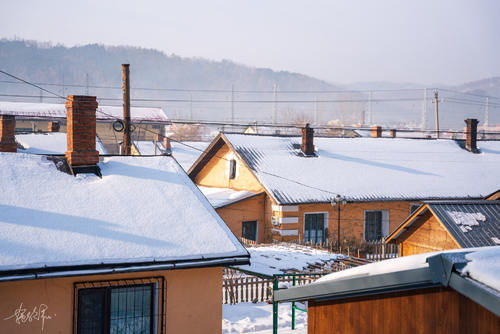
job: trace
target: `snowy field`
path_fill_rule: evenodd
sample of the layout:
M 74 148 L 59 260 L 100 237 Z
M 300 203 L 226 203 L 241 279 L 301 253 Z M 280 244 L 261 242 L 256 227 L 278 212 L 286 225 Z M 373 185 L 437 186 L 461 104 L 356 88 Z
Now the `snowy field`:
M 240 303 L 233 305 L 223 305 L 223 329 L 222 333 L 247 333 L 272 334 L 272 304 L 262 303 Z M 284 303 L 279 305 L 278 333 L 283 334 L 303 334 L 307 333 L 307 313 L 296 310 L 296 330 L 291 331 L 291 303 Z M 297 305 L 302 308 L 302 303 Z
M 279 274 L 292 271 L 305 271 L 310 266 L 322 266 L 329 262 L 331 262 L 338 258 L 344 256 L 338 254 L 330 253 L 323 250 L 314 249 L 310 247 L 292 244 L 281 243 L 267 246 L 246 247 L 251 256 L 250 265 L 239 266 L 239 268 L 268 275 Z

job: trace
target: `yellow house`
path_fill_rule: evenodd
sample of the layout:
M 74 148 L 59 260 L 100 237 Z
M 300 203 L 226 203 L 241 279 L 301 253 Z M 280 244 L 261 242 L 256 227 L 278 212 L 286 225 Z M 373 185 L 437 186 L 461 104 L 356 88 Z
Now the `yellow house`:
M 100 156 L 95 149 L 95 97 L 69 96 L 68 101 L 68 146 L 65 156 L 38 155 L 16 152 L 0 152 L 0 297 L 0 333 L 149 333 L 220 333 L 222 329 L 222 268 L 228 265 L 249 264 L 249 255 L 181 167 L 171 156 Z M 0 150 L 12 141 L 14 122 L 0 118 Z
M 246 235 L 258 235 L 257 242 L 286 241 L 298 241 L 316 243 L 377 240 L 387 236 L 419 206 L 424 199 L 479 199 L 497 189 L 499 185 L 496 168 L 500 162 L 500 157 L 490 152 L 500 149 L 500 142 L 481 142 L 479 146 L 486 148 L 480 155 L 468 151 L 452 140 L 432 140 L 389 138 L 346 138 L 314 137 L 312 128 L 305 127 L 301 138 L 292 136 L 220 133 L 187 172 L 190 177 L 210 199 L 207 188 L 222 192 L 225 188 L 234 191 L 248 191 L 262 196 L 238 201 L 234 206 L 229 203 L 217 211 L 236 235 L 246 237 L 243 233 L 243 226 L 246 221 L 257 221 L 247 227 L 258 229 Z M 254 212 L 253 217 L 239 217 L 237 213 L 244 209 Z M 479 180 L 473 175 L 482 175 Z
M 405 256 L 435 251 L 440 251 L 452 249 L 492 246 L 500 246 L 500 201 L 490 200 L 480 200 L 476 201 L 435 201 L 427 202 L 415 212 L 388 236 L 386 242 L 398 244 L 400 256 Z

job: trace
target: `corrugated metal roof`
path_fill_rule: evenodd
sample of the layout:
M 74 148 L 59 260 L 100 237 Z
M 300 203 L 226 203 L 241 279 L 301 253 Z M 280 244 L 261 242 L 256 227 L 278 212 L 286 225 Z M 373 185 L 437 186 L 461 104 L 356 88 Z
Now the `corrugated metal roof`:
M 496 246 L 500 244 L 494 240 L 500 238 L 500 201 L 465 201 L 463 202 L 456 202 L 428 203 L 429 207 L 445 226 L 449 232 L 463 248 L 490 246 Z M 468 228 L 463 225 L 469 222 L 478 224 L 473 225 Z
M 350 201 L 372 201 L 450 199 L 478 199 L 500 188 L 500 179 L 497 174 L 500 163 L 500 141 L 482 141 L 478 144 L 482 154 L 473 154 L 463 149 L 453 140 L 431 140 L 387 138 L 332 138 L 318 137 L 313 139 L 317 150 L 315 157 L 302 157 L 296 148 L 302 138 L 296 137 L 252 135 L 238 134 L 225 134 L 225 137 L 243 159 L 269 193 L 280 204 L 317 203 L 327 203 L 339 193 Z

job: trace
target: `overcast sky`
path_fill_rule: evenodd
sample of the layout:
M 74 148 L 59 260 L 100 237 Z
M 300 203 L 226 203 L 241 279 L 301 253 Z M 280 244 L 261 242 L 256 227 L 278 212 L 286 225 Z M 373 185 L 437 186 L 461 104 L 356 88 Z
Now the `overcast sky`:
M 15 37 L 64 44 L 69 46 L 93 43 L 140 46 L 188 57 L 196 56 L 216 60 L 227 59 L 246 65 L 298 72 L 336 83 L 379 81 L 410 82 L 426 84 L 455 84 L 500 75 L 500 1 L 496 0 L 371 0 L 360 1 L 232 0 L 132 1 L 90 0 L 82 1 L 58 0 L 50 1 L 5 0 L 0 2 L 0 37 L 7 38 Z

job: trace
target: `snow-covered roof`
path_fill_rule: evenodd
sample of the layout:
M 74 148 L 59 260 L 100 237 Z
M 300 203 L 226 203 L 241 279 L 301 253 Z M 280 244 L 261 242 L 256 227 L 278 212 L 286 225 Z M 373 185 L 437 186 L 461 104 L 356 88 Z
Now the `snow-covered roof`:
M 168 156 L 146 157 L 106 157 L 100 164 L 102 179 L 92 174 L 79 174 L 75 177 L 59 171 L 53 162 L 43 156 L 20 153 L 0 153 L 0 250 L 0 275 L 17 270 L 44 270 L 66 266 L 89 266 L 143 264 L 164 264 L 174 261 L 177 268 L 180 263 L 231 261 L 248 257 L 248 253 L 217 214 L 208 201 L 188 177 L 176 161 Z
M 248 191 L 241 191 L 235 190 L 228 188 L 216 188 L 210 187 L 198 186 L 201 191 L 207 198 L 214 208 L 220 208 L 243 200 L 254 196 L 258 194 L 254 192 Z
M 394 291 L 441 286 L 449 287 L 468 297 L 496 314 L 500 315 L 500 254 L 500 246 L 474 248 L 426 253 L 381 261 L 333 273 L 325 276 L 310 285 L 276 291 L 275 300 L 280 301 L 300 300 L 311 299 L 346 298 L 368 294 L 382 294 Z
M 281 274 L 288 272 L 301 272 L 306 271 L 309 265 L 323 265 L 328 262 L 334 261 L 340 258 L 345 258 L 340 254 L 331 253 L 326 250 L 322 250 L 300 245 L 287 243 L 279 243 L 270 245 L 250 247 L 247 248 L 251 256 L 251 264 L 238 266 L 237 267 L 244 270 L 266 275 Z
M 39 103 L 19 102 L 12 102 L 0 101 L 0 114 L 14 115 L 23 118 L 37 119 L 38 118 L 60 118 L 65 119 L 67 112 L 64 104 Z M 131 107 L 130 113 L 132 121 L 146 123 L 168 123 L 169 119 L 161 108 L 149 107 Z M 112 121 L 116 119 L 123 119 L 123 107 L 119 106 L 108 106 L 100 105 L 97 109 L 96 117 L 98 121 Z
M 272 197 L 280 204 L 328 202 L 338 193 L 350 200 L 404 200 L 466 198 L 481 198 L 499 188 L 498 167 L 500 163 L 500 141 L 481 141 L 477 143 L 482 153 L 476 154 L 467 151 L 451 140 L 439 140 L 384 138 L 337 138 L 315 137 L 314 142 L 317 149 L 315 157 L 304 157 L 299 152 L 301 137 L 247 135 L 243 134 L 224 134 L 225 137 L 243 159 Z
M 438 220 L 450 234 L 460 247 L 465 248 L 491 246 L 500 245 L 500 201 L 494 200 L 476 200 L 472 201 L 433 201 L 425 202 L 425 204 L 421 209 L 416 211 L 387 237 L 387 242 L 396 239 L 406 231 L 425 213 L 429 210 Z M 402 237 L 407 239 L 407 234 Z
M 486 285 L 496 290 L 500 293 L 500 246 L 459 249 L 445 251 L 424 253 L 415 255 L 396 258 L 368 264 L 327 275 L 317 280 L 314 284 L 330 281 L 365 276 L 371 276 L 421 268 L 429 268 L 428 258 L 437 254 L 464 253 L 468 264 L 459 272 L 464 276 L 469 276 L 473 279 Z
M 52 132 L 50 133 L 42 133 L 20 134 L 16 134 L 16 141 L 23 146 L 24 149 L 19 149 L 19 152 L 38 154 L 64 154 L 67 150 L 67 138 L 66 133 L 56 132 Z M 107 154 L 107 153 L 102 143 L 98 137 L 96 137 L 96 149 L 101 154 Z
M 209 146 L 210 142 L 172 142 L 172 154 L 186 172 L 188 170 L 208 146 Z
M 179 163 L 186 172 L 203 152 L 207 147 L 211 143 L 209 142 L 184 141 L 180 142 L 176 141 L 171 141 L 171 152 L 174 157 Z M 159 155 L 165 152 L 165 149 L 162 143 L 156 142 L 156 152 L 155 149 L 155 141 L 134 141 L 135 146 L 139 152 L 140 155 Z

